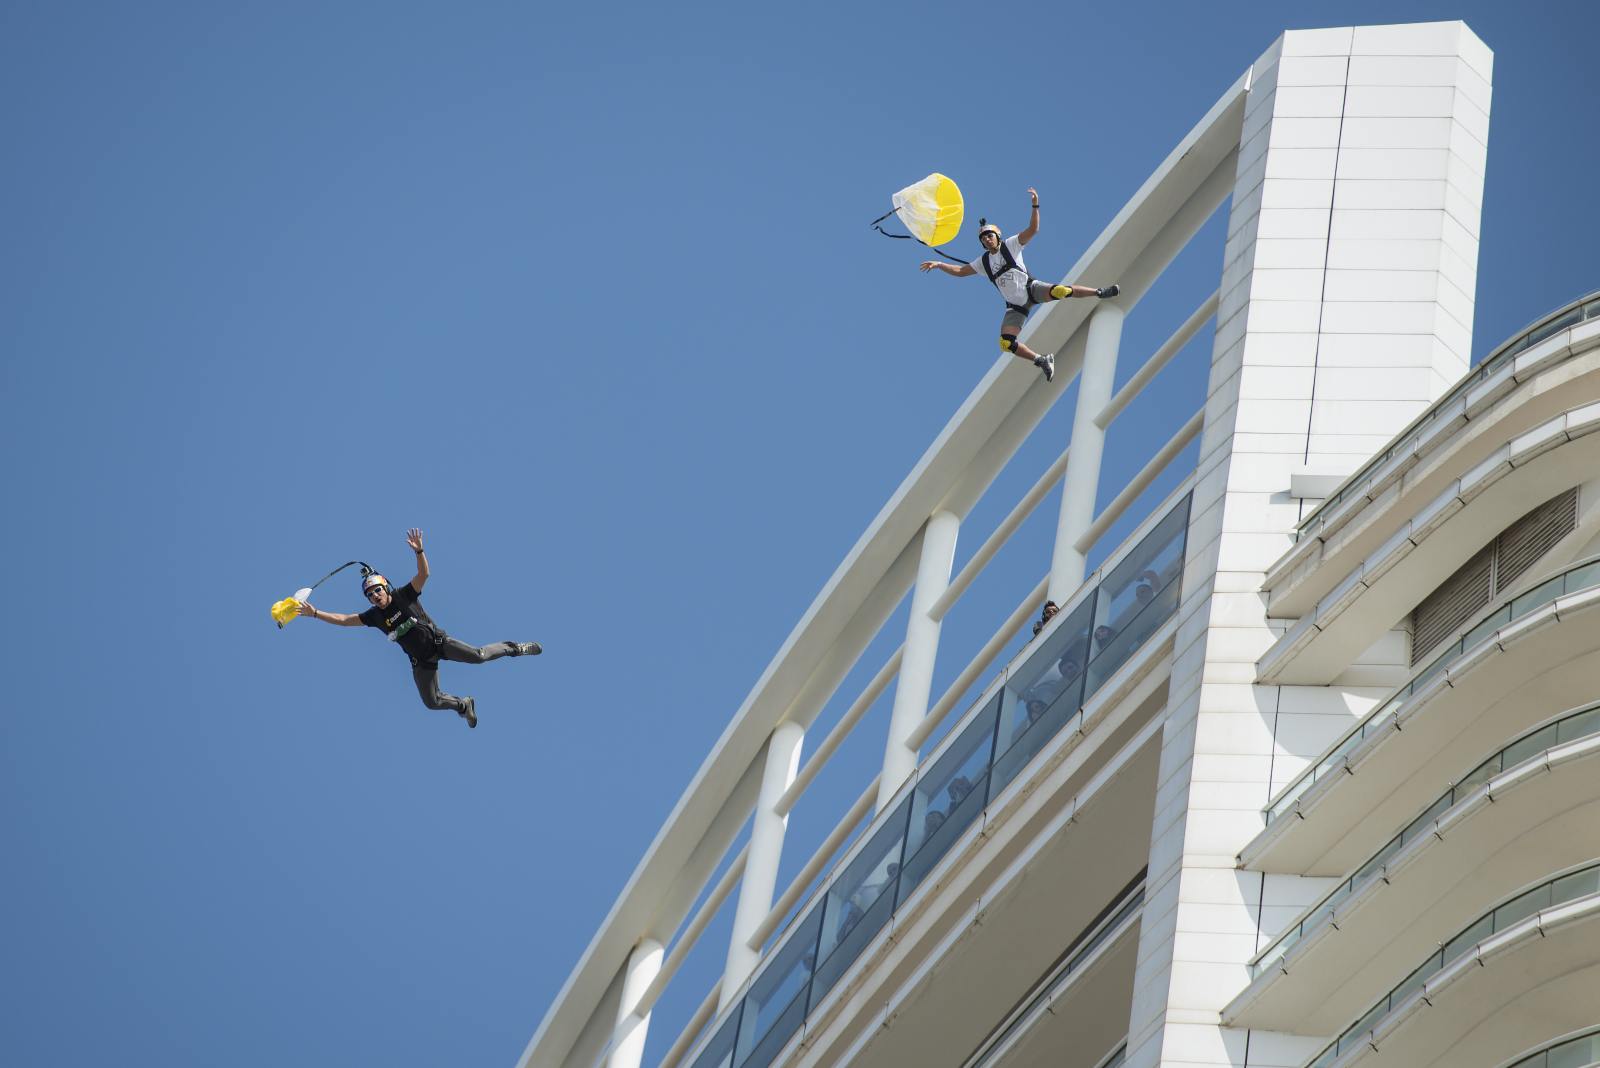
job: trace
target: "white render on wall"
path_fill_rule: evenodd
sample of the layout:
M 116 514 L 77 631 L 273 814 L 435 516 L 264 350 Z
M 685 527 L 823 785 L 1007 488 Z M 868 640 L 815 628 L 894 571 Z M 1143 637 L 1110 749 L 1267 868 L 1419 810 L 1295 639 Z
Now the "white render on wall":
M 1163 748 L 1128 1046 L 1128 1065 L 1290 1066 L 1305 1063 L 1327 1038 L 1232 1030 L 1218 1025 L 1220 1010 L 1249 983 L 1248 962 L 1333 881 L 1240 870 L 1236 856 L 1262 828 L 1262 809 L 1277 791 L 1390 692 L 1385 684 L 1408 655 L 1404 634 L 1389 634 L 1329 687 L 1257 685 L 1256 664 L 1288 625 L 1266 618 L 1263 575 L 1292 545 L 1291 533 L 1308 505 L 1290 494 L 1291 475 L 1303 470 L 1351 472 L 1468 371 L 1493 55 L 1463 23 L 1446 23 L 1289 31 L 1252 68 L 1224 259 L 1224 270 Z

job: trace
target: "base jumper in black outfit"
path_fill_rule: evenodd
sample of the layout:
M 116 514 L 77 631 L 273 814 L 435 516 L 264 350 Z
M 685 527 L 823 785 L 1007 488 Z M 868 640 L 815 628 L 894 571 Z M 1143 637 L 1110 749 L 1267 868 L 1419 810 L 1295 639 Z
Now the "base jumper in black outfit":
M 420 603 L 420 593 L 430 574 L 420 529 L 409 529 L 406 540 L 417 558 L 417 573 L 407 585 L 392 591 L 385 577 L 374 572 L 363 579 L 363 592 L 373 606 L 358 614 L 325 613 L 306 602 L 298 602 L 298 613 L 340 626 L 368 626 L 381 630 L 409 656 L 418 693 L 429 710 L 454 710 L 471 727 L 476 727 L 475 699 L 442 693 L 437 678 L 440 660 L 479 664 L 507 656 L 537 655 L 543 651 L 538 642 L 499 642 L 476 648 L 449 636 L 431 618 Z

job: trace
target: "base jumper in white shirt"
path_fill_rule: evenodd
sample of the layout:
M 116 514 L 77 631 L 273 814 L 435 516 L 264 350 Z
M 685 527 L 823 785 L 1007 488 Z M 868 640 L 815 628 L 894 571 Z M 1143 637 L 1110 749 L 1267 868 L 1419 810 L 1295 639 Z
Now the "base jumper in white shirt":
M 1021 251 L 1038 232 L 1040 220 L 1038 195 L 1030 187 L 1031 215 L 1029 226 L 1018 234 L 1002 240 L 1000 228 L 980 218 L 979 240 L 985 251 L 977 260 L 959 266 L 935 260 L 924 261 L 919 268 L 925 272 L 936 269 L 953 276 L 962 277 L 981 273 L 987 276 L 1000 292 L 1007 308 L 1002 320 L 999 342 L 1001 350 L 1032 363 L 1042 371 L 1048 382 L 1054 376 L 1054 354 L 1038 354 L 1017 338 L 1033 305 L 1073 297 L 1114 298 L 1121 290 L 1115 284 L 1101 288 L 1080 285 L 1052 284 L 1034 279 L 1028 272 Z

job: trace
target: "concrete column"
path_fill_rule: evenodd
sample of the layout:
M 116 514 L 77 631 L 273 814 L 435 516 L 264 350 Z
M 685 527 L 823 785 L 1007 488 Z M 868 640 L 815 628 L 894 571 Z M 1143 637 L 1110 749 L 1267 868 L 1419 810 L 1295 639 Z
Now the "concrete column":
M 1096 421 L 1111 399 L 1125 311 L 1116 304 L 1102 303 L 1093 313 L 1089 321 L 1083 365 L 1080 378 L 1048 588 L 1048 597 L 1062 605 L 1083 581 L 1085 571 L 1085 555 L 1076 545 L 1094 521 L 1105 431 Z
M 796 778 L 805 728 L 793 721 L 785 721 L 776 727 L 767 744 L 764 769 L 753 818 L 750 842 L 733 923 L 724 977 L 720 990 L 718 1012 L 728 1004 L 759 962 L 760 953 L 749 946 L 749 940 L 771 909 L 786 827 L 787 817 L 777 811 L 777 802 Z
M 1251 1068 L 1304 1063 L 1330 1038 L 1219 1027 L 1219 1014 L 1250 981 L 1247 961 L 1335 883 L 1336 879 L 1237 869 L 1237 854 L 1263 829 L 1262 806 L 1386 696 L 1404 674 L 1404 636 L 1392 635 L 1324 686 L 1257 683 L 1257 663 L 1289 624 L 1266 616 L 1263 576 L 1290 547 L 1304 504 L 1290 493 L 1293 476 L 1306 468 L 1345 473 L 1369 458 L 1466 370 L 1477 256 L 1477 231 L 1493 56 L 1463 23 L 1448 22 L 1287 32 L 1252 68 L 1229 220 L 1205 420 L 1188 536 L 1188 560 L 1168 697 L 1128 1043 L 1129 1068 Z
M 647 937 L 639 942 L 630 955 L 624 980 L 607 1068 L 640 1068 L 649 1022 L 649 1012 L 637 1016 L 633 1011 L 641 996 L 658 975 L 663 959 L 663 946 L 659 941 Z
M 901 666 L 899 670 L 877 801 L 880 810 L 915 769 L 918 752 L 906 742 L 913 730 L 921 723 L 927 712 L 941 626 L 941 621 L 931 618 L 929 611 L 949 585 L 960 520 L 952 511 L 938 511 L 929 518 L 925 528 L 908 622 Z

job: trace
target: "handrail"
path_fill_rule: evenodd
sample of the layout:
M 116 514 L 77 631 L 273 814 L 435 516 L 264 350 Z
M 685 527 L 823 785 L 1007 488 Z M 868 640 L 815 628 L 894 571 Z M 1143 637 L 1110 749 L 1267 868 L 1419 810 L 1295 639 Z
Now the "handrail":
M 903 658 L 904 648 L 903 643 L 887 660 L 800 770 L 791 784 L 779 798 L 774 807 L 779 815 L 788 815 L 805 791 L 818 775 L 859 721 L 868 712 L 892 679 L 896 677 Z
M 1510 767 L 1515 768 L 1546 755 L 1550 747 L 1600 734 L 1600 701 L 1559 715 L 1522 734 L 1482 761 L 1431 802 L 1396 835 L 1364 861 L 1346 878 L 1303 913 L 1303 918 L 1291 926 L 1260 952 L 1250 966 L 1252 977 L 1258 976 L 1303 939 L 1306 932 L 1332 916 L 1332 906 L 1370 883 L 1401 848 L 1413 841 L 1457 804 L 1491 781 L 1492 776 L 1506 772 L 1505 756 L 1548 730 L 1553 732 L 1551 744 L 1520 759 Z M 1563 734 L 1562 725 L 1585 719 L 1589 719 L 1585 731 Z
M 1204 423 L 1203 406 L 1169 439 L 1091 524 L 1075 545 L 1079 552 L 1087 552 L 1166 468 L 1178 454 L 1200 434 Z
M 749 843 L 747 841 L 673 945 L 652 981 L 640 995 L 634 1014 L 642 1017 L 649 1013 L 707 926 L 744 872 L 748 858 Z
M 1591 896 L 1600 901 L 1600 862 L 1589 862 L 1554 875 L 1518 892 L 1466 925 L 1364 1013 L 1311 1061 L 1307 1068 L 1324 1068 L 1356 1043 L 1345 1041 L 1369 1034 L 1374 1026 L 1421 989 L 1429 978 L 1477 947 L 1481 939 L 1541 914 L 1543 910 Z M 1475 929 L 1487 923 L 1487 929 L 1480 932 Z M 1578 878 L 1586 875 L 1596 876 L 1586 880 Z
M 1330 510 L 1338 504 L 1430 423 L 1442 408 L 1497 371 L 1506 360 L 1514 357 L 1526 348 L 1567 327 L 1600 316 L 1600 289 L 1540 317 L 1502 343 L 1427 409 L 1397 434 L 1388 446 L 1346 478 L 1337 489 L 1308 513 L 1297 525 L 1297 532 L 1303 536 L 1315 524 L 1321 524 Z M 1579 316 L 1570 323 L 1555 324 L 1569 316 L 1575 309 Z M 1550 327 L 1549 333 L 1535 337 L 1540 331 Z
M 778 928 L 784 918 L 848 836 L 870 812 L 876 797 L 881 774 L 874 778 L 840 822 L 814 853 L 752 934 L 748 942 L 749 948 L 758 952 L 768 939 Z
M 1124 385 L 1112 398 L 1095 418 L 1095 424 L 1104 430 L 1125 409 L 1159 371 L 1163 369 L 1192 338 L 1204 324 L 1214 316 L 1219 305 L 1220 289 L 1212 293 Z
M 1289 806 L 1325 775 L 1337 768 L 1362 740 L 1397 713 L 1401 704 L 1466 652 L 1494 634 L 1498 629 L 1526 616 L 1565 595 L 1600 585 L 1600 554 L 1595 554 L 1519 594 L 1505 598 L 1493 611 L 1482 617 L 1454 643 L 1446 648 L 1347 733 L 1316 763 L 1309 766 L 1283 789 L 1264 811 L 1268 824 L 1285 813 Z M 1568 587 L 1567 580 L 1572 576 L 1591 584 Z

